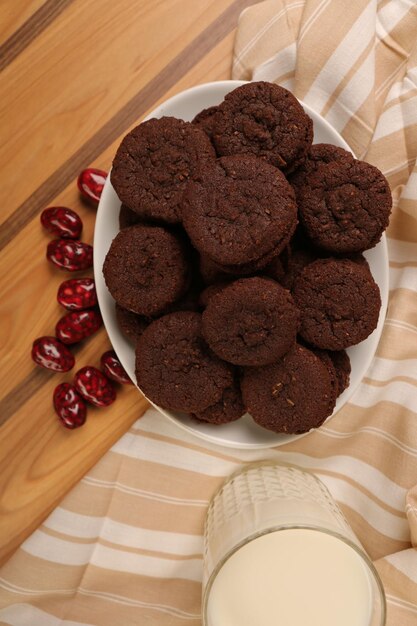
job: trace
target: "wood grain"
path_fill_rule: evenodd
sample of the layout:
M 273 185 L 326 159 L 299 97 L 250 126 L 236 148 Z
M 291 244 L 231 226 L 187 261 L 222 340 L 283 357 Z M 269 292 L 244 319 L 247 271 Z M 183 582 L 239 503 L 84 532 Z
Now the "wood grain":
M 0 47 L 0 71 L 2 70 L 18 56 L 43 30 L 49 26 L 52 22 L 73 0 L 48 0 L 43 4 L 26 20 L 22 24 Z
M 89 164 L 107 169 L 122 135 L 159 103 L 171 95 L 196 84 L 229 77 L 235 28 L 240 11 L 254 0 L 175 0 L 169 3 L 144 0 L 123 0 L 119 3 L 103 0 L 95 23 L 91 23 L 93 2 L 74 0 L 14 56 L 0 76 L 0 118 L 3 127 L 0 154 L 2 225 L 0 230 L 3 246 L 0 255 L 0 343 L 2 347 L 0 381 L 0 562 L 4 562 L 24 539 L 34 530 L 65 494 L 146 409 L 147 403 L 134 387 L 120 389 L 116 403 L 105 410 L 90 409 L 87 425 L 77 431 L 68 431 L 60 426 L 53 411 L 52 394 L 55 386 L 72 375 L 55 375 L 35 367 L 30 359 L 31 343 L 38 335 L 53 334 L 56 322 L 63 313 L 56 301 L 56 291 L 61 281 L 70 277 L 45 262 L 45 250 L 49 238 L 39 225 L 39 212 L 48 204 L 64 204 L 78 211 L 84 222 L 83 240 L 92 242 L 95 212 L 79 200 L 75 182 L 78 171 Z M 104 328 L 93 337 L 75 348 L 76 368 L 89 364 L 98 364 L 101 353 L 111 347 Z M 33 4 L 18 0 L 16 4 L 31 15 L 37 14 Z M 16 20 L 16 29 L 25 27 Z

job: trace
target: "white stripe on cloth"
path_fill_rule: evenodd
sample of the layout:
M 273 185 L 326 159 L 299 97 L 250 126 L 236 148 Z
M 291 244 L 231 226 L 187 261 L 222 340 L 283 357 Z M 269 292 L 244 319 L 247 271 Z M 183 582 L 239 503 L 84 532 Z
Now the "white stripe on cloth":
M 302 40 L 307 34 L 313 25 L 317 20 L 329 4 L 330 4 L 331 0 L 322 0 L 316 7 L 314 11 L 309 17 L 302 25 L 299 35 L 298 40 L 298 46 Z
M 374 357 L 371 368 L 368 372 L 367 375 L 374 380 L 383 381 L 387 381 L 393 378 L 402 376 L 417 379 L 417 359 L 390 360 L 378 357 Z
M 337 130 L 341 132 L 350 120 L 360 108 L 372 92 L 374 87 L 375 53 L 373 47 L 364 61 L 341 92 L 325 116 L 327 120 Z M 366 127 L 371 134 L 373 129 L 361 119 L 362 125 Z
M 398 407 L 402 406 L 412 412 L 416 412 L 417 408 L 416 399 L 416 386 L 402 381 L 393 381 L 382 387 L 376 387 L 362 382 L 350 400 L 351 405 L 359 406 L 363 408 L 376 407 L 381 403 L 388 402 L 398 405 Z
M 150 603 L 141 601 L 111 593 L 86 589 L 80 587 L 77 592 L 85 596 L 96 597 L 119 604 L 133 607 L 144 608 L 148 610 L 152 610 L 164 613 L 187 620 L 201 620 L 201 615 L 199 614 L 191 613 L 172 606 L 162 604 Z
M 415 292 L 417 291 L 417 267 L 406 267 L 402 268 L 390 267 L 389 272 L 389 276 L 390 288 L 391 290 L 400 288 L 409 290 Z
M 295 2 L 286 5 L 284 9 L 275 14 L 240 51 L 238 55 L 235 56 L 234 63 L 234 71 L 237 65 L 242 65 L 242 61 L 247 51 L 254 47 L 257 41 L 258 41 L 272 28 L 274 24 L 278 21 L 290 10 L 304 7 L 305 1 L 303 0 L 296 0 Z
M 389 108 L 383 112 L 378 121 L 373 138 L 373 142 L 393 134 L 399 131 L 403 131 L 408 127 L 412 126 L 417 123 L 417 97 L 414 97 L 403 102 L 401 102 Z
M 337 493 L 337 500 L 357 513 L 371 526 L 376 530 L 387 537 L 395 540 L 409 542 L 410 540 L 410 531 L 407 519 L 396 516 L 388 512 L 377 504 L 373 500 L 346 481 L 342 479 L 318 473 L 321 480 L 326 485 L 330 492 Z
M 410 612 L 415 613 L 417 614 L 417 604 L 412 603 L 390 594 L 386 594 L 386 599 L 388 603 L 406 610 Z
M 42 525 L 51 530 L 74 537 L 90 539 L 100 538 L 119 545 L 133 548 L 185 556 L 201 554 L 203 550 L 203 540 L 202 536 L 171 532 L 166 532 L 140 528 L 115 521 L 107 517 L 98 517 L 78 514 L 58 507 L 52 513 Z
M 184 448 L 179 445 L 150 439 L 146 439 L 128 432 L 112 447 L 112 452 L 133 458 L 156 463 L 189 471 L 200 473 L 205 475 L 222 477 L 231 473 L 236 469 L 236 464 L 211 455 L 206 453 L 188 449 L 186 454 L 184 454 Z
M 21 549 L 25 552 L 41 559 L 64 565 L 80 566 L 90 563 L 96 566 L 110 570 L 124 572 L 151 577 L 172 579 L 176 578 L 200 582 L 202 578 L 202 558 L 182 560 L 157 557 L 134 553 L 107 547 L 97 543 L 81 544 L 48 535 L 41 530 L 37 530 L 22 544 Z
M 158 493 L 146 491 L 142 489 L 130 487 L 117 481 L 107 481 L 88 476 L 86 476 L 80 481 L 86 484 L 95 487 L 107 489 L 113 489 L 117 491 L 142 498 L 159 502 L 166 504 L 170 504 L 182 506 L 205 507 L 209 504 L 209 500 L 203 500 L 179 498 Z
M 415 5 L 415 0 L 392 0 L 379 9 L 377 13 L 376 30 L 377 35 L 381 40 L 390 35 L 390 33 Z
M 413 67 L 408 69 L 406 75 L 398 81 L 393 84 L 385 101 L 385 106 L 396 99 L 406 95 L 417 87 L 417 67 Z M 407 63 L 407 58 L 396 70 L 395 72 L 399 71 L 402 66 Z M 376 96 L 378 93 L 377 89 Z
M 48 613 L 32 605 L 21 603 L 16 603 L 0 610 L 0 618 L 4 621 L 3 623 L 9 624 L 12 626 L 90 626 L 90 623 L 62 619 Z
M 323 435 L 328 436 L 333 438 L 344 439 L 355 437 L 363 433 L 371 434 L 390 442 L 394 446 L 400 450 L 414 457 L 417 457 L 417 448 L 412 447 L 404 443 L 389 433 L 377 427 L 365 426 L 354 431 L 342 432 L 336 431 L 326 426 L 321 426 L 318 432 Z
M 323 67 L 304 98 L 305 102 L 310 105 L 319 112 L 325 105 L 329 97 L 336 89 L 343 77 L 346 75 L 375 36 L 374 28 L 376 9 L 376 4 L 375 0 L 371 0 L 352 26 L 349 31 Z
M 397 553 L 386 556 L 384 560 L 391 564 L 394 567 L 417 584 L 417 550 L 412 548 Z
M 345 455 L 337 455 L 319 458 L 311 457 L 305 454 L 285 450 L 281 448 L 274 450 L 249 450 L 231 449 L 227 451 L 236 459 L 236 464 L 247 461 L 254 461 L 270 459 L 291 463 L 315 471 L 326 470 L 349 477 L 390 507 L 399 511 L 404 511 L 404 507 L 406 490 L 391 480 L 383 473 L 371 465 L 353 457 Z M 193 435 L 183 432 L 174 423 L 158 424 L 159 420 L 166 421 L 164 417 L 151 409 L 135 426 L 140 427 L 145 431 L 152 433 L 157 432 L 163 427 L 167 436 L 187 438 L 195 444 L 196 440 Z M 189 449 L 183 448 L 182 456 L 187 456 Z M 213 445 L 204 441 L 205 446 Z M 336 498 L 338 494 L 333 494 Z
M 412 242 L 407 242 L 398 240 L 391 238 L 387 238 L 388 252 L 390 261 L 398 263 L 406 263 L 417 262 L 417 247 L 416 243 Z
M 253 81 L 276 81 L 279 77 L 295 70 L 295 64 L 297 47 L 295 42 L 281 50 L 275 55 L 260 65 L 254 70 L 253 77 Z
M 38 590 L 29 589 L 9 583 L 0 577 L 0 587 L 10 593 L 14 593 L 20 595 L 34 596 L 69 595 L 74 596 L 78 593 L 85 596 L 98 597 L 118 604 L 156 610 L 186 619 L 198 620 L 201 616 L 198 614 L 187 612 L 172 606 L 162 604 L 150 603 L 112 593 L 102 591 L 98 591 L 81 587 L 70 589 L 46 589 Z
M 401 198 L 404 199 L 415 200 L 417 203 L 417 171 L 413 171 L 410 176 L 405 187 L 404 188 L 401 194 Z
M 396 320 L 390 318 L 386 318 L 385 323 L 386 326 L 389 326 L 405 330 L 412 333 L 413 334 L 417 334 L 417 326 L 413 325 L 409 323 Z

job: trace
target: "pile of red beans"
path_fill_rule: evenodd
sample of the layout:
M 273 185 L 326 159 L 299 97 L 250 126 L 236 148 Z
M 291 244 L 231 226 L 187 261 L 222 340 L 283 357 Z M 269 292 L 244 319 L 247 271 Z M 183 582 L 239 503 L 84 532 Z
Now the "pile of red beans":
M 70 371 L 75 366 L 75 358 L 69 347 L 94 334 L 102 326 L 102 319 L 97 306 L 97 298 L 94 279 L 89 277 L 78 277 L 66 280 L 60 285 L 57 294 L 58 303 L 68 311 L 55 325 L 55 336 L 43 336 L 36 339 L 32 347 L 32 358 L 35 363 L 47 369 L 61 373 Z M 97 407 L 106 407 L 114 402 L 117 393 L 111 381 L 123 384 L 132 384 L 114 351 L 110 350 L 102 355 L 100 360 L 101 370 L 93 366 L 86 366 L 76 372 L 72 381 L 59 384 L 54 391 L 53 400 L 55 411 L 64 426 L 71 429 L 77 428 L 85 423 L 87 415 L 87 403 Z M 46 257 L 53 265 L 62 270 L 70 272 L 78 272 L 87 270 L 93 266 L 93 246 L 79 240 L 83 227 L 82 220 L 76 212 L 71 209 L 59 206 L 46 208 L 40 216 L 42 226 L 57 238 L 48 243 Z M 107 176 L 106 172 L 90 168 L 82 171 L 78 178 L 78 187 L 83 198 L 97 206 Z

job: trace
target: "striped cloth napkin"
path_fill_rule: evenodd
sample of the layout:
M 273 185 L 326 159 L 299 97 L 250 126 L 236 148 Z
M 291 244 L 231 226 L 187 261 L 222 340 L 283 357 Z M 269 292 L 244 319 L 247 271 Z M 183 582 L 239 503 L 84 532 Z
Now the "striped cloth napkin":
M 268 458 L 291 462 L 315 472 L 329 488 L 380 572 L 387 593 L 389 626 L 417 625 L 417 125 L 417 4 L 411 0 L 354 0 L 268 0 L 245 10 L 239 21 L 232 78 L 272 80 L 287 87 L 327 119 L 343 135 L 357 156 L 378 166 L 391 183 L 395 207 L 388 232 L 390 267 L 390 302 L 385 326 L 374 362 L 350 403 L 322 428 L 293 443 L 266 451 L 242 451 L 215 447 L 181 431 L 154 410 L 149 410 L 82 480 L 32 536 L 21 547 L 0 572 L 0 623 L 17 626 L 136 625 L 175 626 L 200 623 L 203 523 L 209 499 L 225 477 L 245 463 Z

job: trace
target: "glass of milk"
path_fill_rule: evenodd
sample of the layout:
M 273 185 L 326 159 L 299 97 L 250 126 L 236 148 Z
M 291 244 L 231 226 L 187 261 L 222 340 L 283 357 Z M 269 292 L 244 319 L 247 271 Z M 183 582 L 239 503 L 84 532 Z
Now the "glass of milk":
M 326 487 L 317 477 L 297 467 L 269 462 L 261 462 L 249 466 L 229 478 L 210 502 L 205 527 L 203 595 L 203 626 L 383 626 L 387 620 L 384 590 L 377 572 Z

